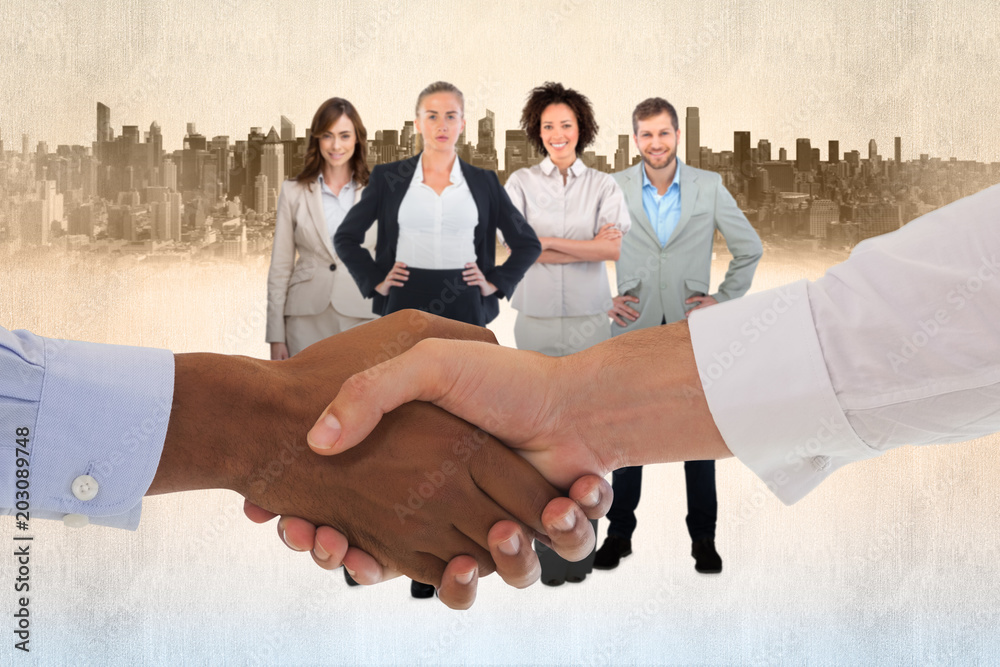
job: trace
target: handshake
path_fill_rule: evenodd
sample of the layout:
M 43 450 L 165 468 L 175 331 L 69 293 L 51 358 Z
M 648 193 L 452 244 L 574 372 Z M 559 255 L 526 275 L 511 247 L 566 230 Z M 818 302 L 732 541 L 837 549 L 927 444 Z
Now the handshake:
M 438 587 L 438 596 L 452 608 L 468 608 L 475 599 L 477 577 L 496 572 L 513 587 L 530 586 L 541 572 L 530 542 L 535 537 L 571 561 L 586 557 L 596 540 L 588 520 L 603 516 L 611 504 L 611 488 L 602 476 L 620 466 L 690 458 L 718 458 L 730 455 L 708 413 L 684 324 L 619 337 L 571 357 L 558 358 L 500 347 L 488 330 L 407 309 L 323 340 L 283 362 L 210 354 L 177 354 L 174 401 L 160 465 L 147 495 L 200 488 L 229 488 L 244 496 L 246 516 L 260 523 L 282 514 L 278 533 L 293 550 L 309 550 L 321 568 L 346 567 L 359 583 L 372 584 L 401 574 Z M 664 389 L 704 418 L 699 428 L 689 427 L 683 441 L 697 442 L 698 452 L 655 445 L 648 437 L 662 424 Z M 647 358 L 643 365 L 660 392 L 653 396 L 632 373 L 625 344 L 641 344 L 650 334 L 688 344 L 664 348 L 680 350 L 662 367 Z

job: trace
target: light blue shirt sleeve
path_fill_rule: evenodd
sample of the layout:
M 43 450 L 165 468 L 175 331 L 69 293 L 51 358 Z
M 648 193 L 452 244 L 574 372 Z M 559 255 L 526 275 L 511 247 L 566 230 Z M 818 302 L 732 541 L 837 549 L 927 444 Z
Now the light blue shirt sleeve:
M 142 499 L 157 471 L 173 400 L 174 361 L 172 353 L 166 350 L 90 343 L 43 338 L 22 330 L 10 331 L 0 327 L 0 513 L 15 514 L 20 491 L 29 491 L 30 518 L 61 519 L 70 514 L 87 516 L 89 523 L 134 530 L 138 527 Z M 97 494 L 88 500 L 78 499 L 73 482 L 85 474 L 96 481 Z M 24 450 L 28 450 L 27 466 L 16 465 Z M 28 433 L 26 443 L 17 433 Z M 27 468 L 27 477 L 17 472 Z

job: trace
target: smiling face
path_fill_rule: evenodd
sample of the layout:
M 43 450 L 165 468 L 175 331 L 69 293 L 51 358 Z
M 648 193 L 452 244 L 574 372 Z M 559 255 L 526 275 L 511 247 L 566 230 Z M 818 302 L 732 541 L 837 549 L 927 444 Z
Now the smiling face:
M 674 128 L 671 117 L 666 111 L 655 116 L 637 121 L 637 131 L 634 139 L 643 161 L 649 167 L 653 169 L 663 169 L 672 164 L 676 155 L 680 134 L 680 130 Z
M 438 150 L 453 151 L 455 145 L 465 126 L 461 102 L 455 94 L 450 92 L 439 92 L 428 95 L 422 99 L 415 121 L 415 127 L 422 136 L 425 150 Z
M 318 140 L 321 154 L 326 164 L 333 168 L 347 165 L 354 154 L 357 143 L 357 139 L 354 125 L 347 114 L 342 114 L 336 121 L 319 136 Z
M 547 153 L 555 164 L 572 164 L 576 157 L 576 148 L 578 143 L 579 131 L 576 115 L 568 105 L 560 103 L 550 105 L 544 109 L 540 117 L 540 136 Z

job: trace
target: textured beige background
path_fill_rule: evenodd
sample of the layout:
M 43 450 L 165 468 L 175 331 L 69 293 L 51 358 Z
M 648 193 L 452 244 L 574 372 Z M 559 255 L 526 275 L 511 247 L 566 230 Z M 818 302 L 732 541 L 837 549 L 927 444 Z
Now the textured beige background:
M 614 573 L 597 573 L 582 585 L 510 591 L 494 577 L 481 582 L 479 603 L 467 614 L 409 598 L 404 581 L 358 591 L 280 546 L 271 526 L 254 526 L 243 520 L 235 494 L 216 492 L 150 499 L 138 533 L 92 527 L 77 532 L 37 522 L 33 576 L 33 652 L 16 663 L 63 664 L 543 663 L 920 664 L 997 663 L 1000 659 L 998 587 L 998 437 L 967 445 L 900 450 L 838 473 L 802 502 L 786 509 L 734 460 L 719 464 L 719 546 L 727 568 L 718 578 L 694 574 L 684 525 L 683 476 L 679 465 L 649 469 L 634 554 Z M 902 135 L 905 160 L 919 153 L 984 161 L 1000 160 L 1000 140 L 993 121 L 1000 97 L 995 71 L 998 18 L 990 2 L 844 4 L 541 1 L 504 3 L 0 2 L 0 128 L 8 148 L 19 147 L 21 131 L 54 145 L 93 141 L 95 101 L 110 105 L 113 125 L 161 123 L 166 148 L 177 148 L 188 120 L 206 135 L 244 136 L 250 125 L 274 126 L 283 113 L 303 132 L 317 103 L 336 93 L 358 105 L 370 130 L 401 127 L 421 86 L 437 78 L 450 79 L 466 91 L 470 119 L 495 109 L 499 131 L 513 127 L 527 89 L 549 78 L 577 87 L 592 97 L 603 128 L 599 152 L 610 153 L 635 101 L 653 93 L 702 111 L 702 144 L 729 150 L 733 130 L 746 129 L 792 151 L 798 135 L 863 151 L 873 136 L 888 156 L 893 135 Z M 0 263 L 0 324 L 52 336 L 263 356 L 264 263 L 102 267 L 87 261 L 51 258 Z M 755 290 L 817 275 L 843 256 L 769 253 L 761 264 Z M 0 611 L 13 609 L 11 558 L 0 557 Z M 509 309 L 494 326 L 502 341 L 512 342 Z M 0 638 L 0 663 L 10 662 L 12 639 Z M 10 544 L 10 522 L 0 522 L 0 542 Z M 712 272 L 717 283 L 728 259 L 721 255 Z

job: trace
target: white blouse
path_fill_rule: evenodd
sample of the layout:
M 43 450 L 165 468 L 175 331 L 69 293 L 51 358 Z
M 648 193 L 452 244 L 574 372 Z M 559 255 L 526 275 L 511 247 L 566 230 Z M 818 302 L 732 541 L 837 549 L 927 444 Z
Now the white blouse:
M 479 215 L 478 208 L 462 173 L 459 157 L 455 157 L 450 176 L 450 183 L 440 195 L 424 182 L 421 155 L 408 189 L 401 203 L 398 215 L 399 233 L 397 244 L 396 261 L 405 263 L 408 267 L 430 269 L 462 269 L 468 263 L 475 263 L 477 259 L 475 250 L 474 235 Z

